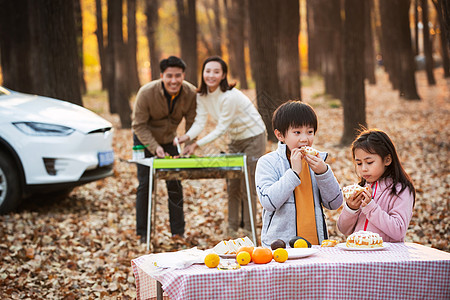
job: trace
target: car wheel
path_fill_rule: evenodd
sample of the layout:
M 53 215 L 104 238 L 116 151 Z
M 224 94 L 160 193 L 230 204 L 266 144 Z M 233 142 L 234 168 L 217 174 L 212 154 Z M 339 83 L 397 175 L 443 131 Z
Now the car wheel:
M 12 162 L 12 158 L 0 151 L 0 214 L 4 214 L 15 210 L 20 203 L 22 198 L 22 194 L 21 189 L 19 173 L 18 174 L 17 168 Z

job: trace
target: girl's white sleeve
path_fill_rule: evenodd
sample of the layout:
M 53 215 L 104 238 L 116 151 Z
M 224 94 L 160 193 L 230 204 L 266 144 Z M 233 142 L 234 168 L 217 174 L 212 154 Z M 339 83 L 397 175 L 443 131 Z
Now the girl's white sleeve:
M 196 116 L 194 122 L 191 127 L 186 134 L 186 135 L 190 137 L 190 141 L 196 138 L 201 132 L 204 128 L 207 120 L 208 114 L 208 113 L 205 108 L 204 102 L 200 99 L 199 100 L 199 95 L 197 95 L 197 101 Z

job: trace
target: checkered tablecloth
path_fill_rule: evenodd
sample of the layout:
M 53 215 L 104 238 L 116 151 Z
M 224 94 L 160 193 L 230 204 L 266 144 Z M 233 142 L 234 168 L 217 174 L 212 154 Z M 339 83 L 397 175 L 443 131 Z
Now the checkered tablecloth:
M 132 260 L 132 266 L 136 281 L 138 299 L 150 299 L 156 297 L 156 280 L 162 283 L 163 290 L 172 299 L 330 299 L 450 299 L 450 253 L 411 243 L 391 243 L 388 248 L 377 251 L 350 251 L 337 248 L 319 248 L 318 252 L 311 256 L 297 259 L 291 259 L 283 263 L 272 262 L 264 265 L 250 264 L 237 270 L 224 271 L 208 268 L 202 264 L 196 264 L 186 269 L 168 270 L 152 277 L 145 272 L 146 255 Z

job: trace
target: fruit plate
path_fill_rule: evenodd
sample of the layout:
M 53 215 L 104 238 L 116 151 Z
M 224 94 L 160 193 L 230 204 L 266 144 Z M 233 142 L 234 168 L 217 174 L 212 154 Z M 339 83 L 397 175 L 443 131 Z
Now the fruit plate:
M 310 256 L 318 252 L 319 250 L 320 249 L 310 248 L 287 248 L 288 255 L 288 259 L 294 259 L 306 257 Z
M 335 246 L 337 247 L 344 250 L 353 251 L 373 251 L 382 250 L 388 248 L 390 245 L 388 243 L 384 242 L 382 247 L 370 248 L 364 248 L 348 247 L 347 248 L 346 243 L 340 243 Z
M 219 257 L 224 258 L 235 258 L 236 256 L 236 254 L 219 254 L 218 253 Z

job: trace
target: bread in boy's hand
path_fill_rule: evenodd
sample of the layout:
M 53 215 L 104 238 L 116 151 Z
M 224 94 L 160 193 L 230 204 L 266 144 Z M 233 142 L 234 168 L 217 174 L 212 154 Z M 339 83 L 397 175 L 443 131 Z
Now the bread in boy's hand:
M 314 156 L 318 156 L 319 154 L 319 152 L 315 149 L 311 147 L 307 146 L 302 146 L 304 147 L 300 147 L 300 150 L 303 155 L 304 155 L 308 154 Z
M 344 197 L 348 199 L 349 198 L 353 195 L 357 195 L 365 190 L 369 190 L 367 186 L 363 187 L 357 184 L 353 184 L 348 186 L 347 186 L 342 189 Z

